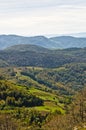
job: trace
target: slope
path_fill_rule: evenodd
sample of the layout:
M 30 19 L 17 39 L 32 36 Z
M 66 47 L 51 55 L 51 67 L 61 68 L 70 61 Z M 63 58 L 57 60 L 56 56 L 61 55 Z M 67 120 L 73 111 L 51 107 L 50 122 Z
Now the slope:
M 18 45 L 13 47 L 12 47 L 6 50 L 0 51 L 0 59 L 2 62 L 2 66 L 35 66 L 48 68 L 52 68 L 64 65 L 65 64 L 70 63 L 85 62 L 86 64 L 86 48 L 74 48 L 59 50 L 51 50 L 45 49 L 41 47 L 37 46 L 25 45 Z M 3 64 L 4 63 L 6 64 Z

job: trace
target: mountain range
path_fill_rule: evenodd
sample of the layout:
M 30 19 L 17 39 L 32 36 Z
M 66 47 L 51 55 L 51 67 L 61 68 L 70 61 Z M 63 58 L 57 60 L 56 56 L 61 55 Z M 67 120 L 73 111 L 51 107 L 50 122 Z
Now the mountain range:
M 78 130 L 84 130 L 84 124 L 86 124 L 86 85 L 86 38 L 79 38 L 68 36 L 53 37 L 49 38 L 43 36 L 27 37 L 20 36 L 14 35 L 1 35 L 0 38 L 0 130 L 5 130 L 5 128 L 8 130 L 14 130 L 12 129 L 19 130 L 48 130 L 73 130 L 76 125 Z
M 41 36 L 27 37 L 15 35 L 0 35 L 0 47 L 1 51 L 3 49 L 5 49 L 12 46 L 17 45 L 23 44 L 36 45 L 46 48 L 51 49 L 60 49 L 71 48 L 75 47 L 78 48 L 82 48 L 86 47 L 86 38 L 80 38 L 69 36 L 64 36 L 54 37 L 48 38 L 44 36 Z

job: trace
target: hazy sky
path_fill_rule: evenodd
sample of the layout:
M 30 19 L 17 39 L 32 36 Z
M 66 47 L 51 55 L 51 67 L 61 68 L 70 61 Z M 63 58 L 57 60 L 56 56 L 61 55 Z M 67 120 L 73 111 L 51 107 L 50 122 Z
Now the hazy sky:
M 77 32 L 86 32 L 86 0 L 0 0 L 0 34 L 13 34 L 26 35 L 28 36 L 33 35 L 58 34 L 79 33 Z

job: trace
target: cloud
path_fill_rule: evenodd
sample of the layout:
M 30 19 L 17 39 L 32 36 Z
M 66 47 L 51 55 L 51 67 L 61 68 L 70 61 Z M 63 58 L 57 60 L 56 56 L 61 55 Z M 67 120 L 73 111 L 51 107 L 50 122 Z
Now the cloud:
M 27 8 L 38 8 L 39 6 L 39 8 L 43 7 L 56 6 L 69 5 L 73 5 L 71 6 L 75 5 L 76 6 L 81 5 L 86 6 L 86 0 L 71 0 L 73 1 L 69 0 L 0 0 L 0 10 L 4 10 L 5 8 L 5 10 L 9 9 L 13 10 L 11 9 L 20 9 L 18 10 L 22 9 L 20 10 Z
M 0 33 L 13 33 L 23 35 L 35 35 L 56 33 L 60 34 L 63 33 L 82 32 L 86 31 L 86 1 L 84 0 L 76 0 L 72 1 L 68 0 L 41 0 L 41 3 L 40 0 L 0 0 Z

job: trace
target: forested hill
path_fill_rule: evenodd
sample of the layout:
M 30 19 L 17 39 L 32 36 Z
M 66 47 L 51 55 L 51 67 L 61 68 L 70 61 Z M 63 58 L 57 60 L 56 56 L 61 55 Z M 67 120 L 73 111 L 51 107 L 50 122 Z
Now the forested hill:
M 5 51 L 9 52 L 7 51 L 11 52 L 9 51 L 16 51 L 21 52 L 30 51 L 42 53 L 46 53 L 50 52 L 50 50 L 46 48 L 36 45 L 34 45 L 28 44 L 30 45 L 26 44 L 18 44 L 20 45 L 15 45 L 7 48 L 3 50 Z
M 86 48 L 74 48 L 58 50 L 50 50 L 37 46 L 28 45 L 20 46 L 22 45 L 18 46 L 19 45 L 12 47 L 2 51 L 0 51 L 0 64 L 1 68 L 3 66 L 29 66 L 46 67 L 52 68 L 56 67 L 61 66 L 65 64 L 72 63 L 86 63 Z
M 56 37 L 48 38 L 44 36 L 39 36 L 29 37 L 14 35 L 0 35 L 0 48 L 1 50 L 14 45 L 25 44 L 37 45 L 45 48 L 52 49 L 59 49 L 70 48 L 74 47 L 81 48 L 86 47 L 86 38 L 78 38 L 70 36 L 64 36 Z

